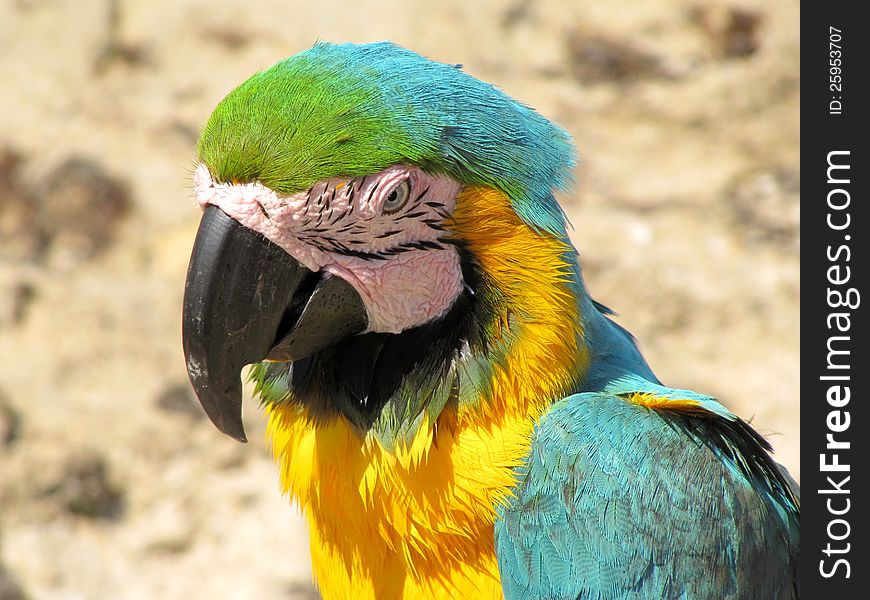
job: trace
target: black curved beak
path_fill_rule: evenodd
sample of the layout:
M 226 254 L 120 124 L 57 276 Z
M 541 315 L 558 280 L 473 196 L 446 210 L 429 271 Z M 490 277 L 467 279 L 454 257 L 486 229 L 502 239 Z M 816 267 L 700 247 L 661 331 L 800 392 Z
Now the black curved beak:
M 295 361 L 309 356 L 367 329 L 368 319 L 362 299 L 349 283 L 336 276 L 311 272 L 282 249 L 260 234 L 241 225 L 215 206 L 208 206 L 204 212 L 195 241 L 186 280 L 183 308 L 183 344 L 188 373 L 197 396 L 210 419 L 220 431 L 242 442 L 246 441 L 241 415 L 242 396 L 241 369 L 246 365 L 264 360 Z

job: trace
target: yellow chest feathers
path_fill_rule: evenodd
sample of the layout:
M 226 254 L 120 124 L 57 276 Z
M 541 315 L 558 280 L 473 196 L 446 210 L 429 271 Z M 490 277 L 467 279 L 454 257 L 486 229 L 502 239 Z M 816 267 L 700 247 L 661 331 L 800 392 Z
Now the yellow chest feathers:
M 276 459 L 280 463 L 282 487 L 299 503 L 309 521 L 312 559 L 318 584 L 325 598 L 501 597 L 494 552 L 493 529 L 497 507 L 505 500 L 514 482 L 513 469 L 521 463 L 528 451 L 532 420 L 527 416 L 512 416 L 483 426 L 471 420 L 459 425 L 452 410 L 445 412 L 432 427 L 425 423 L 410 447 L 390 453 L 373 442 L 365 443 L 343 418 L 313 427 L 297 407 L 279 406 L 270 409 L 269 430 Z

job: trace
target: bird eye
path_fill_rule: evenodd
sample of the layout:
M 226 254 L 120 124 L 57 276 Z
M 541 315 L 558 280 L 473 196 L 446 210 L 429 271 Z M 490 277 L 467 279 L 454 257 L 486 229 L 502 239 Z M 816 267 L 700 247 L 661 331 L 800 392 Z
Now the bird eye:
M 391 215 L 397 212 L 405 206 L 410 196 L 411 187 L 409 180 L 404 180 L 391 191 L 384 201 L 382 209 L 383 214 Z

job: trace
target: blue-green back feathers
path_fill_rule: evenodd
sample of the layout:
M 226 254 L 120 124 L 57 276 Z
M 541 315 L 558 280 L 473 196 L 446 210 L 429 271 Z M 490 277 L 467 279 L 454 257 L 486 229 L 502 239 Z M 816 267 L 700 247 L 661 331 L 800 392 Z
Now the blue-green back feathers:
M 565 217 L 551 193 L 570 186 L 575 157 L 569 134 L 529 108 L 517 102 L 499 90 L 468 75 L 456 66 L 432 61 L 389 42 L 362 45 L 320 43 L 251 77 L 223 100 L 211 116 L 199 140 L 199 156 L 218 180 L 257 181 L 284 194 L 303 190 L 328 177 L 366 175 L 399 163 L 419 165 L 430 171 L 447 174 L 464 183 L 489 186 L 507 193 L 519 215 L 531 226 L 557 234 L 565 233 Z
M 497 556 L 506 599 L 526 598 L 572 599 L 672 598 L 797 599 L 797 580 L 799 507 L 791 489 L 750 428 L 710 397 L 662 387 L 634 377 L 615 382 L 610 390 L 573 395 L 556 404 L 537 424 L 528 463 L 521 469 L 514 499 L 503 510 L 495 527 Z M 698 402 L 707 413 L 690 415 L 668 410 L 659 411 L 629 402 L 627 396 L 636 393 L 661 393 L 670 398 Z

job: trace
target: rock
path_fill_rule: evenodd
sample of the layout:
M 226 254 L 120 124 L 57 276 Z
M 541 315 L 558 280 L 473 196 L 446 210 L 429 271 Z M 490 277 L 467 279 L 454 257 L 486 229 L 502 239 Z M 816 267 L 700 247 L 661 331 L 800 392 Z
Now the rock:
M 0 565 L 0 600 L 26 600 L 28 597 L 18 582 L 15 576 Z
M 21 418 L 19 413 L 12 405 L 6 394 L 0 388 L 0 447 L 7 447 L 12 445 L 18 438 L 20 434 L 20 426 Z
M 73 263 L 95 256 L 106 249 L 115 236 L 117 226 L 130 211 L 132 204 L 126 183 L 106 173 L 100 165 L 91 160 L 75 156 L 70 157 L 47 175 L 43 184 L 35 185 L 22 179 L 23 155 L 15 149 L 4 148 L 0 150 L 0 239 L 4 240 L 0 248 L 0 256 L 15 261 L 41 261 L 49 250 L 59 251 L 73 260 L 66 261 Z
M 130 210 L 132 204 L 127 184 L 107 173 L 102 166 L 89 159 L 73 156 L 66 160 L 48 175 L 40 197 L 37 225 L 47 244 L 56 250 L 71 256 L 74 262 L 93 257 L 105 250 L 114 239 L 117 227 Z
M 124 494 L 110 479 L 106 462 L 101 456 L 91 453 L 83 453 L 69 458 L 61 469 L 60 479 L 54 482 L 46 491 L 46 495 L 58 500 L 62 509 L 73 515 L 95 519 L 104 519 L 113 520 L 119 518 L 124 509 Z
M 6 258 L 12 261 L 30 260 L 37 256 L 41 250 L 42 240 L 36 225 L 37 204 L 33 192 L 22 179 L 21 168 L 25 161 L 24 157 L 17 149 L 3 146 L 0 150 L 0 241 L 0 258 Z
M 763 19 L 761 13 L 755 10 L 746 8 L 713 4 L 703 4 L 692 7 L 689 11 L 690 20 L 698 26 L 706 35 L 707 40 L 714 58 L 721 59 L 743 58 L 755 54 L 761 45 L 760 29 Z
M 755 172 L 736 178 L 727 192 L 728 206 L 736 225 L 736 229 L 752 241 L 771 244 L 791 252 L 799 251 L 800 233 L 800 176 L 798 170 L 785 168 L 773 168 Z
M 643 79 L 671 79 L 677 75 L 660 57 L 633 44 L 626 40 L 610 34 L 594 30 L 586 26 L 578 26 L 569 31 L 566 41 L 569 53 L 573 61 L 571 66 L 573 76 L 584 83 L 615 82 L 625 83 Z
M 502 14 L 501 21 L 502 28 L 510 29 L 523 22 L 534 20 L 533 0 L 517 0 L 509 5 Z
M 0 330 L 20 324 L 25 318 L 29 307 L 36 294 L 36 288 L 32 283 L 26 280 L 13 270 L 0 270 Z
M 111 66 L 115 64 L 125 65 L 129 67 L 141 67 L 151 63 L 151 58 L 144 46 L 123 39 L 122 32 L 123 18 L 121 2 L 117 0 L 107 0 L 106 26 L 103 44 L 96 56 L 93 65 L 94 73 L 100 75 L 108 71 Z
M 228 23 L 220 25 L 213 25 L 204 27 L 201 32 L 201 38 L 209 42 L 215 43 L 229 51 L 236 51 L 249 45 L 252 40 L 256 37 L 253 33 L 239 29 L 237 23 Z

